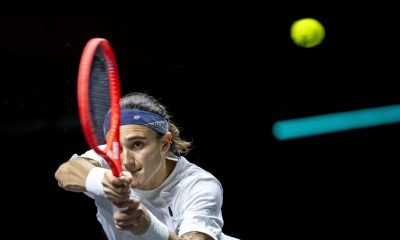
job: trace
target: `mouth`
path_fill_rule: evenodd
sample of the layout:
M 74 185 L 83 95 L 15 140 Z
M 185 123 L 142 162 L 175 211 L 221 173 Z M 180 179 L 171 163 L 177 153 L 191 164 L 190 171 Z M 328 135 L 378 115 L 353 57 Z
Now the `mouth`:
M 133 171 L 131 171 L 129 172 L 133 175 L 139 172 L 142 168 L 140 168 Z

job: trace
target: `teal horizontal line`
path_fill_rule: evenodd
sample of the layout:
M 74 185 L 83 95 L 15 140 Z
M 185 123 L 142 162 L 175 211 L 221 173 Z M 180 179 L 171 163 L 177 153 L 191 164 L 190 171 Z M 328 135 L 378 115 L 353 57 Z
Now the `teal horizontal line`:
M 400 122 L 400 104 L 394 105 L 350 111 L 335 113 L 292 119 L 278 121 L 273 124 L 272 131 L 276 139 L 281 140 L 286 140 L 325 134 L 363 128 L 395 123 Z

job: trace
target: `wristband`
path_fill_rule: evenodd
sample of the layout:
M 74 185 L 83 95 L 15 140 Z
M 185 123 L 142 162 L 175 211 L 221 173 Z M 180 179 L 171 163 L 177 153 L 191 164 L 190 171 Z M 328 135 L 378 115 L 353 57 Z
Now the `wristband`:
M 86 179 L 85 185 L 86 189 L 86 191 L 93 194 L 97 196 L 101 196 L 106 197 L 106 195 L 104 192 L 103 184 L 102 183 L 104 176 L 105 172 L 109 170 L 108 169 L 97 167 L 93 167 L 90 171 Z

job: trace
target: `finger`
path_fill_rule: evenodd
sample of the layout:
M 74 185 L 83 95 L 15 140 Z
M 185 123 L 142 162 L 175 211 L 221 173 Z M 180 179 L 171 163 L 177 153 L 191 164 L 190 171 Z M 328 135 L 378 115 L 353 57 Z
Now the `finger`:
M 129 222 L 133 223 L 135 219 L 135 218 L 132 213 L 123 211 L 117 211 L 113 213 L 113 215 L 114 221 L 119 222 Z
M 122 208 L 126 210 L 130 205 L 131 204 L 127 201 L 129 200 L 125 201 L 116 201 L 112 203 L 119 208 Z
M 117 188 L 113 186 L 111 186 L 103 185 L 104 192 L 105 192 L 107 196 L 109 195 L 114 197 L 116 200 L 121 201 L 128 201 L 130 197 L 130 189 L 128 188 Z
M 108 188 L 104 188 L 104 191 L 108 199 L 112 201 L 119 202 L 128 202 L 130 198 L 129 192 L 127 193 L 121 194 L 117 192 L 116 192 L 112 189 Z
M 120 201 L 116 203 L 116 207 L 117 206 L 120 208 L 127 208 L 124 212 L 128 211 L 131 212 L 135 211 L 138 207 L 140 203 L 140 202 L 132 198 L 130 198 L 126 201 Z
M 120 179 L 119 177 L 115 177 L 112 173 L 110 169 L 109 171 L 106 172 L 104 178 L 106 184 L 114 186 L 119 186 L 119 187 L 127 185 L 125 181 Z
M 130 216 L 132 215 L 128 215 L 121 213 L 119 213 L 119 215 L 114 214 L 114 220 L 115 224 L 121 227 L 134 226 L 140 225 L 142 221 L 143 222 L 144 217 L 143 215 L 136 217 Z
M 131 224 L 123 225 L 119 225 L 117 222 L 116 224 L 116 228 L 120 230 L 125 230 L 132 229 L 136 228 L 137 224 Z
M 126 185 L 114 185 L 107 182 L 103 183 L 103 185 L 104 188 L 109 188 L 111 190 L 116 193 L 123 194 L 129 194 L 131 190 L 130 191 L 130 187 Z
M 123 181 L 118 180 L 116 181 L 112 181 L 114 180 L 110 179 L 115 177 L 112 177 L 108 179 L 103 180 L 103 186 L 105 193 L 106 191 L 106 190 L 111 193 L 112 192 L 115 196 L 115 194 L 124 195 L 129 195 L 130 193 L 130 186 L 126 184 L 123 184 Z
M 133 179 L 132 174 L 128 171 L 123 171 L 121 176 L 120 179 L 124 181 L 127 185 L 129 185 Z
M 129 198 L 124 201 L 115 201 L 115 205 L 120 208 L 126 208 L 130 210 L 135 211 L 140 205 L 140 201 L 135 198 L 134 199 L 131 195 Z
M 127 210 L 131 209 L 132 210 L 136 210 L 140 204 L 140 200 L 139 202 L 137 199 L 130 197 L 128 201 L 128 204 L 130 205 L 126 206 L 130 208 Z
M 136 235 L 136 233 L 141 234 L 145 232 L 148 227 L 150 223 L 150 218 L 141 206 L 139 206 L 136 211 L 131 210 L 129 211 L 114 212 L 113 216 L 114 218 L 115 225 L 116 225 L 118 229 L 130 230 L 135 232 Z
M 137 207 L 139 208 L 133 209 L 129 208 L 125 210 L 121 211 L 121 213 L 125 214 L 130 217 L 128 218 L 131 219 L 137 222 L 138 222 L 144 217 L 145 213 L 145 212 L 141 206 Z
M 128 194 L 129 196 L 130 191 L 130 187 L 128 186 L 114 186 L 113 190 L 117 193 L 122 194 Z

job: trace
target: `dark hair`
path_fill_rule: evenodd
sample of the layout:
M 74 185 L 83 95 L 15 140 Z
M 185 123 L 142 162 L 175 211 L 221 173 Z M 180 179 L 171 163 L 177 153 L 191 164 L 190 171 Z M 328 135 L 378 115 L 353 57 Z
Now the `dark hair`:
M 183 154 L 188 153 L 191 143 L 182 139 L 181 139 L 179 130 L 176 125 L 172 122 L 170 114 L 168 113 L 166 109 L 158 100 L 151 96 L 145 93 L 136 92 L 132 92 L 122 97 L 120 104 L 121 109 L 137 109 L 150 112 L 155 113 L 162 116 L 168 121 L 169 127 L 169 131 L 172 135 L 172 142 L 179 151 Z

